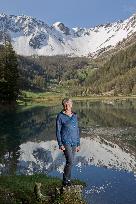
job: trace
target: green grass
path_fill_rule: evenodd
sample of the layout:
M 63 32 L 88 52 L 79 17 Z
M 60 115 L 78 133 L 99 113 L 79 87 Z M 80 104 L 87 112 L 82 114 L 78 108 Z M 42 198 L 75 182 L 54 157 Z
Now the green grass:
M 65 91 L 61 91 L 61 93 L 49 92 L 42 92 L 36 93 L 29 91 L 22 91 L 23 97 L 21 100 L 17 100 L 18 107 L 22 109 L 20 110 L 25 110 L 29 108 L 31 108 L 37 106 L 41 106 L 41 105 L 46 107 L 60 105 L 63 98 L 66 97 L 66 93 Z M 119 95 L 121 96 L 77 96 L 69 97 L 74 101 L 92 100 L 94 101 L 103 100 L 117 100 L 121 99 L 121 100 L 129 98 L 135 98 L 136 100 L 136 95 L 125 96 Z
M 39 182 L 42 184 L 41 189 L 42 194 L 45 195 L 50 195 L 54 193 L 55 193 L 55 188 L 57 187 L 61 187 L 62 183 L 61 179 L 60 179 L 56 177 L 51 177 L 46 175 L 40 174 L 36 174 L 34 175 L 22 175 L 4 176 L 0 176 L 0 199 L 1 203 L 13 203 L 15 204 L 23 202 L 21 201 L 26 201 L 33 204 L 35 203 L 39 203 L 36 200 L 35 195 L 33 191 L 34 190 L 35 182 Z M 78 180 L 73 180 L 73 183 L 76 184 L 81 184 L 85 186 L 85 183 Z
M 21 100 L 17 100 L 18 104 L 20 105 L 24 105 L 39 104 L 39 103 L 43 104 L 47 106 L 52 105 L 54 105 L 60 102 L 65 95 L 63 94 L 52 92 L 41 92 L 37 93 L 25 91 L 22 91 L 23 97 L 23 99 Z

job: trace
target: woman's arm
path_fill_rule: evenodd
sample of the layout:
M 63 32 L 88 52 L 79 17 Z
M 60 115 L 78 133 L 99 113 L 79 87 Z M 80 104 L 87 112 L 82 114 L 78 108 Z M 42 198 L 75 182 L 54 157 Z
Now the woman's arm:
M 77 118 L 77 146 L 80 146 L 80 133 L 78 123 L 78 116 Z
M 59 113 L 56 118 L 56 136 L 59 147 L 59 148 L 63 145 L 61 139 L 61 129 L 62 125 L 60 115 L 59 117 Z

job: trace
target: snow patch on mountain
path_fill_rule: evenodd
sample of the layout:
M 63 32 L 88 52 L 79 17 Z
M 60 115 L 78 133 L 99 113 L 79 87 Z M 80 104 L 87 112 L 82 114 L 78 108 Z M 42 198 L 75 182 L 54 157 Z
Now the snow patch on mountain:
M 93 28 L 78 28 L 80 27 L 70 28 L 68 27 L 61 22 L 56 22 L 49 26 L 46 23 L 29 16 L 23 15 L 19 16 L 11 15 L 7 15 L 1 12 L 0 17 L 0 33 L 8 33 L 11 37 L 12 43 L 14 48 L 18 54 L 23 55 L 29 56 L 34 54 L 41 55 L 59 55 L 82 56 L 94 56 L 98 53 L 105 49 L 109 49 L 114 47 L 121 41 L 136 32 L 136 13 L 129 18 L 123 21 L 114 22 L 96 26 Z M 1 44 L 4 42 L 1 40 Z

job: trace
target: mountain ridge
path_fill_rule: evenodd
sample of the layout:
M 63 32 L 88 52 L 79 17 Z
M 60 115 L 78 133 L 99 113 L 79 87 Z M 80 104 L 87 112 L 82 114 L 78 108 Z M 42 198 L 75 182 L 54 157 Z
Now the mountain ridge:
M 136 14 L 134 14 L 124 21 L 120 20 L 116 22 L 98 25 L 94 27 L 90 28 L 78 28 L 80 27 L 71 28 L 67 27 L 64 23 L 60 22 L 55 22 L 50 26 L 44 22 L 33 17 L 25 15 L 18 15 L 20 16 L 12 15 L 7 15 L 1 12 L 0 17 L 0 43 L 3 44 L 3 33 L 7 33 L 11 37 L 11 41 L 15 50 L 17 54 L 26 56 L 37 55 L 49 56 L 56 55 L 78 56 L 95 57 L 99 53 L 105 50 L 109 50 L 116 46 L 120 42 L 126 39 L 132 35 L 136 32 Z

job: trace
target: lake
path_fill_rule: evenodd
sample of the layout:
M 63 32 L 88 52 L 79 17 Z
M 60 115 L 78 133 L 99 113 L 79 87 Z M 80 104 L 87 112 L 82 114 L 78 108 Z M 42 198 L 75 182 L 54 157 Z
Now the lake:
M 89 100 L 83 101 L 74 101 L 73 106 L 73 110 L 78 114 L 81 142 L 81 148 L 79 152 L 76 152 L 73 169 L 72 170 L 72 178 L 80 179 L 88 183 L 83 192 L 84 197 L 88 202 L 88 204 L 136 204 L 136 99 L 126 99 L 122 100 L 118 99 L 110 101 L 110 100 L 93 101 Z M 19 105 L 16 110 L 0 110 L 0 174 L 3 175 L 23 174 L 27 175 L 31 175 L 35 173 L 41 173 L 62 178 L 63 169 L 65 164 L 65 159 L 63 153 L 59 150 L 55 136 L 55 121 L 57 113 L 62 110 L 62 106 L 47 107 L 40 105 L 22 109 Z

